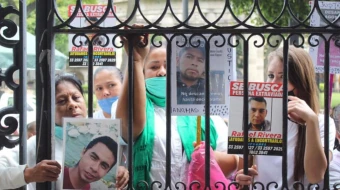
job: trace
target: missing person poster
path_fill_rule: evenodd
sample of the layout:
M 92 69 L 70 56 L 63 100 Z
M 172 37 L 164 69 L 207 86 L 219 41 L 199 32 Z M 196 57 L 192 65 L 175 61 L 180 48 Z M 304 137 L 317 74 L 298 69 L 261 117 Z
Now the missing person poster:
M 62 175 L 63 182 L 62 189 L 114 189 L 117 169 L 121 162 L 121 150 L 119 142 L 120 140 L 120 120 L 96 119 L 64 118 L 63 125 L 63 145 L 64 149 L 63 156 L 63 177 Z
M 319 45 L 315 47 L 310 46 L 309 52 L 315 65 L 315 69 L 317 73 L 324 73 L 325 55 L 325 41 L 321 38 L 317 36 L 313 36 L 311 40 L 312 44 L 317 44 L 317 40 L 319 41 Z M 340 35 L 335 35 L 330 39 L 329 48 L 329 54 L 330 74 L 340 74 Z M 334 22 L 339 17 L 340 13 L 340 1 L 319 1 L 320 10 L 326 19 L 330 22 Z M 310 21 L 310 25 L 316 27 L 325 26 L 329 24 L 324 20 L 316 10 L 312 14 Z M 340 26 L 340 19 L 338 19 L 335 25 Z M 328 39 L 330 36 L 328 33 L 323 35 Z M 311 9 L 315 1 L 310 1 Z
M 230 111 L 228 135 L 228 154 L 243 154 L 244 131 L 245 127 L 248 128 L 248 147 L 250 155 L 282 155 L 282 106 L 283 84 L 275 83 L 269 83 L 249 82 L 248 91 L 248 108 L 249 117 L 247 123 L 243 123 L 243 103 L 244 83 L 240 82 L 232 81 L 230 85 Z
M 96 34 L 101 31 L 97 28 L 93 28 L 93 33 L 86 33 L 87 38 L 84 36 L 79 36 L 75 37 L 76 34 L 68 34 L 69 44 L 69 66 L 87 66 L 89 59 L 89 43 L 92 42 L 93 46 L 93 66 L 115 66 L 116 62 L 116 53 L 112 41 L 114 34 L 98 35 Z M 82 5 L 83 10 L 87 17 L 87 19 L 85 18 L 80 10 L 75 18 L 70 25 L 75 27 L 80 28 L 91 26 L 91 24 L 95 24 L 104 14 L 107 8 L 107 5 Z M 112 12 L 110 12 L 104 21 L 97 25 L 104 27 L 114 26 L 115 18 Z M 68 5 L 68 16 L 70 17 L 75 10 L 76 5 Z M 115 6 L 114 9 L 115 12 Z
M 189 40 L 190 36 L 187 36 L 187 42 L 183 36 L 177 36 L 172 42 L 172 70 L 171 74 L 172 86 L 172 115 L 205 115 L 206 81 L 207 72 L 205 67 L 208 59 L 210 62 L 210 68 L 209 72 L 210 76 L 209 88 L 208 90 L 210 97 L 210 115 L 219 115 L 223 117 L 228 117 L 229 111 L 229 82 L 232 80 L 236 80 L 236 69 L 235 48 L 230 47 L 227 42 L 229 35 L 224 35 L 222 40 L 222 36 L 214 36 L 210 41 L 209 59 L 206 56 L 207 46 L 204 39 L 201 37 L 193 37 L 190 45 Z M 209 36 L 204 36 L 208 39 L 209 39 Z

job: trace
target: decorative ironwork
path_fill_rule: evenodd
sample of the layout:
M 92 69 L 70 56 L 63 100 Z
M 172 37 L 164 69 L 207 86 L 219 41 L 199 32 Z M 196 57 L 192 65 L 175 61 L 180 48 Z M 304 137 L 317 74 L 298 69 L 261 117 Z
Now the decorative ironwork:
M 287 54 L 289 42 L 298 47 L 302 47 L 306 44 L 313 47 L 320 45 L 313 37 L 318 36 L 325 42 L 326 51 L 325 68 L 325 115 L 329 115 L 328 95 L 330 70 L 328 52 L 331 38 L 337 38 L 334 43 L 339 47 L 340 26 L 339 25 L 340 15 L 334 20 L 327 19 L 320 8 L 321 2 L 316 0 L 311 3 L 311 11 L 303 18 L 298 17 L 292 7 L 292 2 L 288 0 L 283 0 L 283 5 L 281 10 L 272 21 L 265 14 L 259 0 L 253 0 L 250 11 L 244 12 L 242 16 L 238 15 L 232 6 L 235 1 L 230 0 L 220 1 L 220 13 L 212 19 L 206 15 L 202 5 L 203 1 L 194 0 L 187 18 L 182 21 L 178 16 L 174 0 L 165 0 L 163 9 L 158 17 L 152 20 L 146 14 L 147 10 L 143 9 L 143 1 L 136 0 L 131 12 L 126 17 L 118 15 L 114 10 L 114 1 L 108 0 L 106 10 L 100 19 L 86 27 L 78 27 L 71 24 L 78 14 L 82 15 L 86 20 L 90 21 L 83 8 L 82 0 L 77 0 L 74 11 L 69 18 L 63 19 L 55 0 L 48 0 L 53 6 L 53 12 L 57 21 L 55 25 L 45 26 L 47 28 L 37 28 L 41 30 L 48 29 L 53 35 L 61 33 L 76 34 L 73 38 L 73 44 L 78 47 L 83 43 L 76 40 L 78 36 L 83 36 L 90 42 L 89 49 L 89 62 L 92 62 L 93 48 L 93 38 L 89 39 L 87 34 L 97 32 L 96 36 L 106 36 L 106 43 L 98 45 L 105 47 L 110 43 L 117 48 L 124 48 L 124 43 L 118 39 L 122 36 L 131 39 L 131 35 L 138 35 L 153 34 L 150 43 L 157 47 L 163 46 L 163 42 L 167 42 L 167 51 L 172 52 L 172 43 L 176 36 L 182 36 L 185 41 L 181 42 L 175 41 L 178 48 L 187 44 L 194 46 L 193 40 L 195 36 L 199 36 L 207 44 L 213 43 L 217 47 L 221 47 L 226 43 L 234 48 L 243 47 L 243 60 L 244 82 L 248 83 L 249 63 L 249 48 L 260 48 L 266 45 L 274 49 L 282 44 Z M 170 174 L 171 168 L 171 139 L 170 129 L 171 125 L 171 99 L 168 97 L 166 112 L 167 124 L 166 177 L 166 184 L 155 181 L 148 185 L 144 180 L 138 183 L 138 188 L 165 189 L 171 189 L 171 178 Z M 132 46 L 134 42 L 130 39 L 129 46 L 128 74 L 129 84 L 129 100 L 129 118 L 133 118 L 133 77 Z M 284 156 L 283 154 L 282 176 L 287 176 L 287 128 L 283 132 L 284 142 L 283 146 Z M 92 79 L 93 67 L 90 63 L 88 69 L 89 83 L 89 116 L 92 116 Z M 254 185 L 257 189 L 270 189 L 280 187 L 276 181 L 265 185 L 257 181 Z M 318 13 L 325 24 L 320 26 L 310 26 L 314 11 Z M 175 189 L 190 189 L 194 186 L 200 187 L 199 183 L 186 184 L 182 182 L 175 182 Z M 132 134 L 132 119 L 129 119 L 129 127 L 128 152 L 131 156 L 133 143 Z M 116 19 L 116 23 L 111 26 L 99 26 L 112 13 Z M 170 78 L 172 65 L 167 64 L 167 94 L 171 94 L 171 83 Z M 209 96 L 209 72 L 207 72 L 206 89 L 206 107 L 210 107 Z M 209 160 L 210 156 L 207 148 L 206 179 L 208 185 L 210 178 L 209 167 Z M 145 24 L 142 28 L 135 28 L 131 21 L 138 16 L 138 22 Z M 287 12 L 290 16 L 290 25 L 284 26 L 280 23 L 285 17 Z M 284 93 L 283 102 L 287 102 L 287 81 L 284 81 Z M 248 95 L 247 86 L 244 90 L 244 106 L 247 107 Z M 243 118 L 244 123 L 248 123 L 248 109 L 244 109 Z M 132 156 L 128 160 L 131 180 L 133 176 L 132 167 Z M 288 189 L 287 177 L 283 177 L 282 184 L 282 189 Z M 305 189 L 304 185 L 300 182 L 295 182 L 294 188 Z M 325 137 L 325 153 L 329 150 L 328 136 Z M 325 174 L 325 186 L 320 188 L 327 189 L 329 184 L 328 180 L 328 174 Z M 259 17 L 261 24 L 251 24 L 254 17 Z M 288 79 L 288 68 L 286 63 L 284 69 L 284 78 Z M 223 186 L 223 189 L 231 189 L 223 184 L 217 183 L 210 186 Z M 287 105 L 283 103 L 283 115 L 287 115 Z M 218 36 L 222 42 L 211 41 L 213 36 Z M 164 19 L 171 19 L 173 24 L 165 25 Z M 249 151 L 244 149 L 244 158 L 248 157 Z M 110 41 L 107 34 L 114 34 L 114 38 Z M 197 25 L 192 21 L 200 19 L 201 23 Z M 167 62 L 171 63 L 171 56 L 167 54 Z M 209 70 L 210 64 L 208 59 L 205 69 Z M 329 124 L 328 117 L 325 117 L 325 126 Z M 248 134 L 248 128 L 244 134 L 247 142 Z M 286 117 L 283 121 L 283 125 L 288 126 Z M 210 137 L 207 132 L 205 140 L 210 141 Z M 248 159 L 244 159 L 244 165 L 248 166 Z M 48 89 L 44 89 L 46 94 L 52 94 Z M 128 189 L 132 189 L 132 184 L 130 180 Z M 222 34 L 231 34 L 227 39 Z M 201 187 L 201 189 L 210 189 L 213 187 Z M 208 108 L 205 115 L 210 116 Z M 327 134 L 329 128 L 325 127 L 325 133 Z M 223 22 L 228 16 L 228 23 Z M 331 37 L 324 36 L 331 33 Z M 209 126 L 208 119 L 205 126 Z M 184 34 L 190 34 L 189 38 Z M 209 44 L 205 50 L 209 50 Z M 246 167 L 245 173 L 249 172 Z M 209 37 L 204 36 L 203 34 L 209 35 Z
M 19 40 L 13 40 L 13 38 L 18 32 L 18 26 L 11 20 L 7 18 L 9 15 L 14 14 L 19 16 L 20 12 L 11 6 L 6 7 L 2 7 L 0 3 L 0 30 L 2 31 L 0 34 L 0 46 L 13 49 L 13 58 L 16 54 L 15 52 L 21 51 L 20 50 Z M 13 140 L 8 137 L 13 134 L 18 128 L 19 124 L 16 118 L 11 115 L 7 114 L 18 114 L 19 112 L 18 108 L 14 106 L 9 107 L 0 108 L 0 120 L 4 120 L 5 127 L 0 124 L 0 149 L 4 148 L 2 147 L 12 148 L 19 143 L 19 139 L 17 138 Z M 3 73 L 1 69 L 0 76 L 0 83 L 5 82 L 6 86 L 17 93 L 19 85 L 15 83 L 12 76 L 15 71 L 19 69 L 18 65 L 23 64 L 18 62 L 18 59 L 13 59 L 13 65 L 5 69 L 7 70 Z M 15 92 L 15 103 L 18 99 Z

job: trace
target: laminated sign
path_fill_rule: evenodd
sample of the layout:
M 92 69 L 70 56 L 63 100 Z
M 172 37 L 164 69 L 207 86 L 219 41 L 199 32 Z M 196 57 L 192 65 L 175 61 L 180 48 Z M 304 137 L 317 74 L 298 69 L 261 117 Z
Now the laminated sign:
M 114 34 L 108 34 L 100 33 L 100 28 L 95 26 L 106 27 L 110 27 L 114 26 L 116 18 L 114 16 L 111 10 L 107 16 L 104 21 L 99 23 L 100 18 L 103 16 L 107 8 L 107 5 L 83 5 L 82 7 L 86 16 L 79 10 L 76 16 L 70 25 L 77 28 L 82 28 L 91 27 L 94 32 L 83 34 L 68 34 L 69 44 L 69 66 L 87 66 L 89 61 L 89 55 L 93 58 L 92 60 L 93 66 L 116 66 L 116 52 L 112 42 Z M 74 13 L 76 5 L 69 5 L 68 10 L 68 16 L 71 17 Z M 93 54 L 91 55 L 89 53 L 89 46 L 91 42 L 93 46 Z M 115 6 L 114 9 L 115 12 Z
M 103 190 L 108 189 L 114 189 L 116 184 L 117 169 L 121 165 L 122 159 L 122 149 L 119 141 L 121 137 L 120 128 L 121 130 L 120 120 L 96 119 L 64 118 L 63 123 L 63 156 L 62 189 L 99 189 Z
M 248 123 L 243 123 L 244 83 L 232 81 L 230 85 L 230 119 L 228 133 L 228 154 L 243 154 L 244 138 L 244 130 L 248 129 L 248 147 L 250 155 L 282 155 L 282 117 L 283 119 L 282 110 L 283 84 L 275 83 L 248 82 L 248 95 L 249 97 L 247 102 L 248 106 Z

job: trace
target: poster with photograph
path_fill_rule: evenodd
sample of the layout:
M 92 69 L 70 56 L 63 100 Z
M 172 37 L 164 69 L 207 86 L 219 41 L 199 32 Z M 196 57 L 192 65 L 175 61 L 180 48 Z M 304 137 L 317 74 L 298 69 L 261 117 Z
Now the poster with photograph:
M 70 118 L 64 118 L 63 123 L 64 136 L 63 139 L 63 145 L 64 149 L 63 154 L 63 176 L 62 189 L 92 189 L 111 190 L 115 189 L 115 181 L 117 172 L 117 168 L 120 164 L 122 160 L 121 158 L 120 135 L 120 120 L 104 119 L 92 119 Z
M 93 48 L 93 66 L 116 66 L 116 53 L 112 41 L 114 34 L 107 34 L 107 37 L 103 35 L 98 35 L 94 37 L 97 33 L 94 27 L 94 32 L 86 34 L 89 39 L 92 40 Z M 85 36 L 79 36 L 74 39 L 76 34 L 68 34 L 69 60 L 69 66 L 87 66 L 89 61 L 88 48 L 89 42 Z M 81 5 L 88 19 L 84 17 L 80 10 L 75 19 L 71 23 L 72 26 L 81 28 L 82 27 L 86 27 L 92 24 L 97 22 L 104 14 L 106 10 L 107 6 L 105 5 Z M 115 22 L 114 14 L 110 12 L 106 19 L 99 26 L 105 27 L 114 26 Z M 75 9 L 75 5 L 68 5 L 68 16 L 70 17 L 73 13 Z M 107 42 L 108 44 L 107 46 L 103 47 Z M 73 44 L 73 39 L 75 44 Z M 98 32 L 101 30 L 97 30 Z
M 200 37 L 194 37 L 192 40 L 193 47 L 189 42 L 185 43 L 183 36 L 177 36 L 172 42 L 172 70 L 171 74 L 172 86 L 172 115 L 205 115 L 205 108 L 206 74 L 205 67 L 207 59 L 206 56 L 206 47 L 205 40 Z M 210 115 L 219 115 L 227 119 L 229 112 L 229 82 L 236 79 L 236 69 L 235 48 L 229 47 L 227 42 L 229 35 L 224 35 L 226 41 L 223 47 L 217 47 L 217 44 L 223 44 L 223 38 L 214 36 L 210 41 L 210 50 L 209 54 L 210 66 L 210 89 L 208 90 L 210 97 Z M 176 44 L 185 44 L 182 48 Z M 208 39 L 210 36 L 204 36 Z M 186 37 L 189 39 L 190 35 Z M 199 46 L 198 41 L 200 41 Z
M 314 64 L 315 64 L 315 68 L 317 73 L 324 73 L 325 53 L 325 41 L 319 37 L 315 36 L 311 38 L 313 44 L 317 44 L 316 40 L 319 40 L 319 45 L 315 47 L 310 47 L 309 52 Z M 340 44 L 336 47 L 336 40 L 340 40 L 340 35 L 336 36 L 333 36 L 330 41 L 329 57 L 330 69 L 330 74 L 340 74 Z M 322 13 L 328 21 L 332 22 L 338 18 L 340 14 L 340 1 L 319 1 L 319 5 Z M 314 11 L 311 17 L 310 25 L 317 27 L 322 26 L 326 26 L 327 24 L 317 11 Z M 340 26 L 340 20 L 336 21 L 336 25 Z M 327 40 L 330 36 L 329 34 L 324 34 Z M 311 9 L 314 2 L 310 1 Z
M 243 103 L 244 83 L 240 82 L 232 81 L 230 85 L 230 114 L 228 134 L 228 154 L 243 154 L 243 149 L 244 137 L 243 133 L 244 127 L 248 127 L 248 147 L 250 155 L 282 155 L 282 108 L 283 84 L 275 83 L 271 83 L 249 82 L 248 90 L 249 96 L 248 102 L 249 114 L 249 118 L 246 124 L 243 123 Z

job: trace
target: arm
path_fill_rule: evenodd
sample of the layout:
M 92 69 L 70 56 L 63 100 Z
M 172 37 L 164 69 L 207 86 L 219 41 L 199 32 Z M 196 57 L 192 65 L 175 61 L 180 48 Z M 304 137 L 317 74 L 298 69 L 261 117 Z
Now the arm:
M 19 159 L 19 150 L 18 146 L 12 149 L 2 150 L 0 153 L 0 189 L 13 189 L 18 188 L 32 182 L 56 181 L 60 173 L 60 169 L 61 167 L 58 162 L 50 160 L 44 160 L 36 165 L 31 167 L 27 167 L 27 165 L 19 165 L 18 161 Z M 28 140 L 27 143 L 28 162 L 31 160 L 35 160 L 36 140 L 35 136 L 34 136 Z
M 230 176 L 238 167 L 239 157 L 236 155 L 232 155 L 225 152 L 214 151 L 214 154 L 216 161 L 220 167 L 225 176 Z
M 26 165 L 18 165 L 19 154 L 19 150 L 18 147 L 16 147 L 12 149 L 1 150 L 0 153 L 0 189 L 15 189 L 20 187 L 26 185 L 26 182 L 24 178 L 24 171 L 26 167 Z
M 321 143 L 319 132 L 319 130 L 318 119 L 316 115 L 313 119 L 307 120 L 306 125 L 306 144 L 304 160 L 304 165 L 305 171 L 307 178 L 310 183 L 316 183 L 320 182 L 323 178 L 326 170 L 327 164 L 326 158 Z
M 134 98 L 133 121 L 133 139 L 136 139 L 143 130 L 144 128 L 146 117 L 146 109 L 145 111 L 146 103 L 146 94 L 144 77 L 143 70 L 144 60 L 148 52 L 148 47 L 142 48 L 138 47 L 138 43 L 140 42 L 145 44 L 148 43 L 148 39 L 141 36 L 132 36 L 128 38 L 134 42 L 133 52 L 133 62 L 134 82 L 133 86 L 134 90 Z M 116 113 L 116 118 L 120 118 L 122 121 L 122 135 L 124 140 L 128 140 L 128 101 L 129 103 L 128 96 L 129 92 L 128 91 L 128 83 L 129 85 L 128 76 L 128 72 L 126 72 L 124 79 L 122 92 L 118 101 Z M 128 39 L 123 37 L 122 39 L 124 43 L 124 47 L 127 53 L 128 52 Z M 141 25 L 134 25 L 134 27 L 141 28 Z
M 296 97 L 289 96 L 290 101 L 288 104 L 288 112 L 289 116 L 295 121 L 301 123 L 305 123 L 306 131 L 306 144 L 304 156 L 304 167 L 307 178 L 310 183 L 317 183 L 322 180 L 326 170 L 327 166 L 327 161 L 325 156 L 320 138 L 319 122 L 318 117 L 310 107 L 306 103 L 306 102 Z

